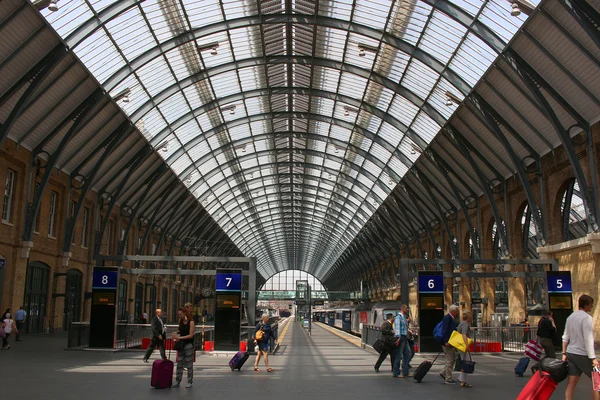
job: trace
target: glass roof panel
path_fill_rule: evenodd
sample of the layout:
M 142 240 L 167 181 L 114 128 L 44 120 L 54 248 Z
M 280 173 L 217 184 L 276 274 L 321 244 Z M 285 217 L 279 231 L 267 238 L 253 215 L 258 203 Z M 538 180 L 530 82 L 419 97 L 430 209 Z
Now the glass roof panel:
M 318 277 L 323 276 L 364 224 L 424 150 L 419 147 L 431 143 L 441 128 L 439 119 L 450 119 L 458 105 L 446 106 L 446 91 L 463 100 L 465 87 L 474 87 L 497 56 L 498 43 L 491 45 L 474 32 L 466 16 L 476 19 L 497 35 L 497 41 L 509 42 L 527 17 L 510 17 L 511 4 L 503 0 L 448 0 L 450 4 L 416 0 L 394 2 L 378 0 L 318 0 L 318 6 L 311 2 L 293 2 L 291 11 L 282 0 L 250 2 L 233 0 L 148 0 L 132 4 L 110 0 L 72 0 L 60 5 L 58 12 L 43 10 L 42 14 L 133 121 L 144 136 L 242 251 L 258 257 L 258 269 L 265 274 L 301 266 Z M 297 254 L 306 264 L 289 266 L 286 254 Z M 285 22 L 278 18 L 247 18 L 287 13 Z M 464 11 L 463 18 L 451 11 L 454 6 Z M 302 248 L 296 238 L 299 234 L 307 238 Z M 341 234 L 329 234 L 331 222 Z M 305 18 L 318 9 L 319 19 Z M 73 34 L 81 26 L 86 35 Z M 410 138 L 421 138 L 416 145 Z M 427 114 L 436 111 L 435 119 Z

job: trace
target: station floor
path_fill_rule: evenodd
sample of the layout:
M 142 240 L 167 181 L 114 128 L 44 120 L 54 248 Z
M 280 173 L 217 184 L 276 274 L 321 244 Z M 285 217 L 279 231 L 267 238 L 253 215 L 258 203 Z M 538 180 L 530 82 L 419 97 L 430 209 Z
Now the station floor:
M 394 379 L 386 368 L 390 364 L 386 361 L 378 374 L 373 370 L 376 354 L 358 347 L 355 340 L 341 332 L 335 332 L 315 324 L 311 336 L 298 323 L 292 322 L 280 334 L 280 348 L 270 359 L 274 372 L 267 373 L 261 360 L 261 372 L 254 372 L 252 368 L 254 358 L 250 358 L 241 372 L 231 372 L 228 366 L 229 355 L 206 355 L 199 353 L 194 368 L 194 388 L 157 390 L 150 387 L 150 365 L 142 362 L 143 353 L 138 351 L 109 353 L 75 350 L 66 351 L 66 335 L 25 336 L 23 342 L 13 343 L 10 350 L 0 351 L 0 384 L 3 397 L 14 399 L 108 400 L 127 399 L 228 399 L 263 400 L 267 398 L 293 400 L 316 398 L 330 400 L 387 398 L 391 396 L 406 395 L 413 399 L 473 399 L 500 400 L 515 399 L 529 377 L 516 378 L 512 370 L 519 355 L 476 355 L 476 373 L 468 380 L 475 386 L 470 389 L 445 385 L 438 375 L 442 362 L 435 365 L 422 383 L 417 383 L 412 379 Z M 576 393 L 577 400 L 591 398 L 591 381 L 582 378 Z M 563 399 L 566 382 L 562 382 L 551 399 Z M 418 354 L 412 363 L 415 367 L 423 358 Z

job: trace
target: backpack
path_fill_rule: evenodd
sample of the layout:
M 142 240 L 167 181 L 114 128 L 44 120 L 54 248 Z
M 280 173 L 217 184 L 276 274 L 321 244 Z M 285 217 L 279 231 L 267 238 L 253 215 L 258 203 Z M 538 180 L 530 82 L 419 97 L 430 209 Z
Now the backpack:
M 255 337 L 256 341 L 262 341 L 264 336 L 263 326 L 261 325 L 260 329 L 255 333 Z
M 433 331 L 433 335 L 434 339 L 438 344 L 443 345 L 443 321 L 442 319 L 435 327 Z

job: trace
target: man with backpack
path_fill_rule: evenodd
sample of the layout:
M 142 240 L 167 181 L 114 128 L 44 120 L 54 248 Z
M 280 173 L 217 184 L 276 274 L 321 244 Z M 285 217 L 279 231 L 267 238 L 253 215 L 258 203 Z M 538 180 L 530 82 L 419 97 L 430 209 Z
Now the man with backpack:
M 445 384 L 455 385 L 456 381 L 453 380 L 452 373 L 456 359 L 456 349 L 448 343 L 453 331 L 457 328 L 455 320 L 459 314 L 459 307 L 453 304 L 449 308 L 449 312 L 443 318 L 441 322 L 441 337 L 439 342 L 442 346 L 445 357 L 445 366 L 440 375 L 445 380 Z

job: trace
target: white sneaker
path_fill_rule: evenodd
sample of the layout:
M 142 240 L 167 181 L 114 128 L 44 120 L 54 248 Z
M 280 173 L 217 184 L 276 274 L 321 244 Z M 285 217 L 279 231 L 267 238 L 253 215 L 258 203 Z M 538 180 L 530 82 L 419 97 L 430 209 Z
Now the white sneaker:
M 185 386 L 185 388 L 192 388 L 192 383 L 187 383 Z

